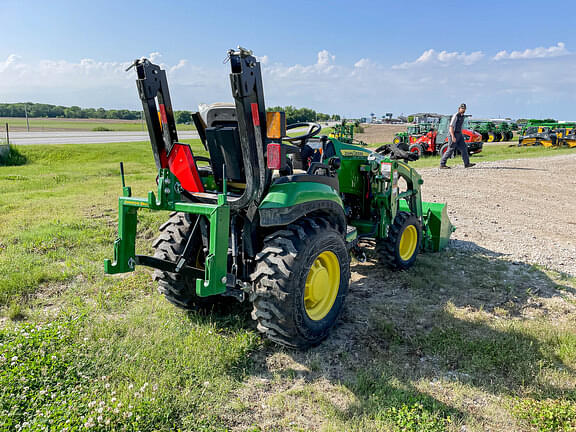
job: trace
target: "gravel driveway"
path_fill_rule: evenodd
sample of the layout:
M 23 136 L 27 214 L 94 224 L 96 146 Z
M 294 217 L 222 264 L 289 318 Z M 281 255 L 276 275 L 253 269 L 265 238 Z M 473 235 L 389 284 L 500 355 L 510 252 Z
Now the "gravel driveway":
M 479 163 L 475 168 L 464 169 L 459 159 L 452 163 L 453 169 L 442 171 L 436 168 L 418 169 L 425 182 L 423 186 L 423 201 L 447 202 L 450 218 L 457 229 L 452 237 L 451 248 L 475 248 L 480 247 L 508 256 L 510 260 L 541 265 L 576 277 L 576 151 L 575 154 L 551 157 Z

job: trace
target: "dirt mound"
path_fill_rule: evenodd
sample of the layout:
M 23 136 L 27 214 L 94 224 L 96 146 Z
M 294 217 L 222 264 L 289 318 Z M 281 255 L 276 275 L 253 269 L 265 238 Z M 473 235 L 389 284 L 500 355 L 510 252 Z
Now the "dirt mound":
M 356 139 L 366 142 L 368 144 L 374 144 L 391 143 L 396 133 L 406 131 L 406 124 L 383 124 L 381 125 L 362 125 L 364 132 L 362 133 L 355 134 Z

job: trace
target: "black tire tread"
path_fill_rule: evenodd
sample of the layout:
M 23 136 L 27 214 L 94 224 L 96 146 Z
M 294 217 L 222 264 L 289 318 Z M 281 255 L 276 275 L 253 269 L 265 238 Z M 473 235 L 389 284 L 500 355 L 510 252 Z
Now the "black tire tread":
M 380 259 L 380 261 L 384 263 L 394 270 L 405 270 L 411 266 L 411 264 L 407 266 L 402 262 L 397 259 L 396 255 L 395 246 L 405 224 L 414 215 L 409 212 L 398 212 L 394 221 L 389 228 L 387 239 L 381 239 L 377 240 L 375 249 Z M 417 220 L 420 237 L 421 239 L 421 223 Z M 421 246 L 418 243 L 418 248 Z M 417 248 L 416 255 L 418 252 Z
M 313 341 L 308 340 L 299 333 L 297 325 L 292 318 L 293 310 L 293 294 L 287 285 L 290 281 L 296 260 L 300 259 L 298 252 L 304 249 L 311 240 L 312 234 L 320 232 L 333 232 L 341 236 L 337 228 L 321 218 L 305 218 L 290 225 L 284 229 L 265 237 L 262 251 L 256 257 L 256 266 L 251 276 L 255 288 L 251 296 L 253 307 L 251 317 L 258 322 L 257 327 L 268 339 L 285 346 L 292 348 L 302 349 L 319 343 L 328 335 L 328 331 L 318 339 Z M 349 263 L 344 263 L 341 277 L 348 282 L 350 277 Z
M 158 281 L 158 291 L 171 303 L 180 308 L 188 310 L 197 310 L 212 305 L 214 300 L 211 297 L 203 298 L 197 296 L 193 284 L 187 282 L 181 275 L 156 269 L 153 274 L 153 280 Z M 170 216 L 169 220 L 160 226 L 160 233 L 153 243 L 153 247 L 155 250 L 154 257 L 175 262 L 184 247 L 191 224 L 191 216 L 186 213 L 172 212 Z

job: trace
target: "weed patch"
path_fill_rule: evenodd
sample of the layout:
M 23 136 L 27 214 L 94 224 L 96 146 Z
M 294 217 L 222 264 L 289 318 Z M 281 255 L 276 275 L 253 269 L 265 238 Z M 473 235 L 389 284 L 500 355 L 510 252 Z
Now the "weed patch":
M 513 409 L 513 413 L 519 418 L 527 421 L 531 425 L 541 432 L 572 431 L 576 430 L 576 404 L 570 400 L 546 399 L 541 400 L 529 399 L 517 401 Z
M 0 166 L 20 166 L 26 164 L 27 158 L 14 146 L 10 145 L 8 151 L 5 155 L 0 154 Z

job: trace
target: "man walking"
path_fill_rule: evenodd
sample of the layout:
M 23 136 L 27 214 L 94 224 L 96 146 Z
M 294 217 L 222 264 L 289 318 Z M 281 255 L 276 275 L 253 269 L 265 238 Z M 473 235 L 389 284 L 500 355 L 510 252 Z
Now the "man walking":
M 462 126 L 465 118 L 464 114 L 466 111 L 466 104 L 462 103 L 459 107 L 458 112 L 452 116 L 449 127 L 449 143 L 447 151 L 442 156 L 440 163 L 440 169 L 450 169 L 450 167 L 446 165 L 446 161 L 451 157 L 456 149 L 460 151 L 464 164 L 465 168 L 469 168 L 475 166 L 474 162 L 470 164 L 468 150 L 462 132 Z

